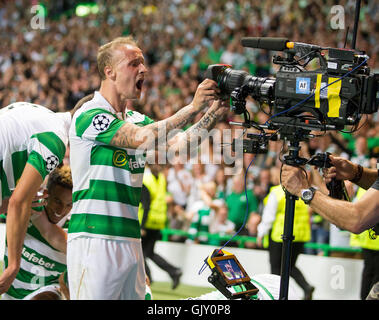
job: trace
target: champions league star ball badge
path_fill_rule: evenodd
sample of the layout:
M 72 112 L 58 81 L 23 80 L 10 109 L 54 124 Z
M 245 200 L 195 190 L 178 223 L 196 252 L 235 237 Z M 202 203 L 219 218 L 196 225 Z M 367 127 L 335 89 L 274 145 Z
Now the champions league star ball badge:
M 47 156 L 46 163 L 46 170 L 49 172 L 53 171 L 58 165 L 59 164 L 59 160 L 57 156 L 53 155 L 52 155 L 48 157 Z
M 109 127 L 110 123 L 110 120 L 108 116 L 103 114 L 99 114 L 95 116 L 92 123 L 96 130 L 100 131 L 104 131 L 105 130 Z

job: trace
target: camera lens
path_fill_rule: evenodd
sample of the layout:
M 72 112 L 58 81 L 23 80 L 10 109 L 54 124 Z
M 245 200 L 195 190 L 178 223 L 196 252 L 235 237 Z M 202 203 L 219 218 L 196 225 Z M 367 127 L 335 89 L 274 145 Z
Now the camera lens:
M 236 70 L 224 65 L 212 65 L 207 68 L 206 77 L 216 81 L 218 85 L 221 90 L 223 98 L 228 98 L 231 94 L 236 88 L 246 87 L 249 95 L 255 99 L 262 101 L 269 101 L 273 100 L 274 89 L 275 83 L 275 79 L 269 78 L 265 78 L 255 77 L 246 72 L 247 71 Z

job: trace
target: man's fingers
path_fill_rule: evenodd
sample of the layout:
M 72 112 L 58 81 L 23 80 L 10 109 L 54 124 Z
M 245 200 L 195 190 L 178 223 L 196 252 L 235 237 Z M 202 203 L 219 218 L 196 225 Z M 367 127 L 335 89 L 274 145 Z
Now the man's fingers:
M 208 91 L 208 90 L 217 92 L 218 93 L 222 92 L 221 91 L 216 82 L 212 80 L 208 79 L 206 79 L 199 85 L 199 89 L 201 89 L 203 91 Z
M 42 198 L 38 200 L 34 200 L 31 205 L 32 208 L 39 207 L 47 205 L 47 201 L 46 199 L 42 199 Z

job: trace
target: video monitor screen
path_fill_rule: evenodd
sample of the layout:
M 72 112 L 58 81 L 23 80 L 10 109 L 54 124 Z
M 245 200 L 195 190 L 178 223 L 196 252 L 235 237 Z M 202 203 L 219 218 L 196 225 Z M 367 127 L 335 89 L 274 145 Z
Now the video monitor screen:
M 249 277 L 237 260 L 234 255 L 227 255 L 229 256 L 218 257 L 212 258 L 216 266 L 228 284 L 234 284 L 243 282 L 250 281 Z

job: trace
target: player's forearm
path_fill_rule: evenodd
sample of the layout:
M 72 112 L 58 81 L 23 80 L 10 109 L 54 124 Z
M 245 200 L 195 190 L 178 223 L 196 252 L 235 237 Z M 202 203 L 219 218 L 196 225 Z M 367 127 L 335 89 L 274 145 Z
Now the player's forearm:
M 156 123 L 156 128 L 153 129 L 157 130 L 158 128 L 158 124 L 166 130 L 166 132 L 171 132 L 169 131 L 177 129 L 181 129 L 183 128 L 189 124 L 191 124 L 196 116 L 201 110 L 199 108 L 195 108 L 191 103 L 180 110 L 170 117 L 164 120 L 160 121 Z
M 187 156 L 190 156 L 192 151 L 197 150 L 201 143 L 208 139 L 210 131 L 214 128 L 222 114 L 218 114 L 216 108 L 210 108 L 203 116 L 200 120 L 188 129 L 183 133 L 179 135 L 175 138 L 168 141 L 168 148 L 175 148 L 180 154 L 182 150 L 186 150 Z
M 20 202 L 11 198 L 9 202 L 6 224 L 7 243 L 8 251 L 8 268 L 18 270 L 20 266 L 22 250 L 25 237 L 30 217 L 30 204 L 25 201 Z
M 174 115 L 164 120 L 160 121 L 142 127 L 134 126 L 136 125 L 125 124 L 119 129 L 111 140 L 110 144 L 118 147 L 135 149 L 140 148 L 147 150 L 156 149 L 160 141 L 166 141 L 167 134 L 174 129 L 182 129 L 188 124 L 190 124 L 198 113 L 199 109 L 190 104 L 180 110 Z

